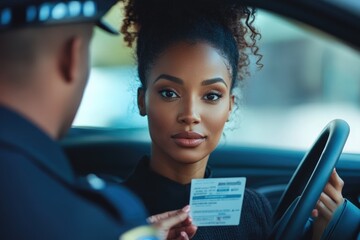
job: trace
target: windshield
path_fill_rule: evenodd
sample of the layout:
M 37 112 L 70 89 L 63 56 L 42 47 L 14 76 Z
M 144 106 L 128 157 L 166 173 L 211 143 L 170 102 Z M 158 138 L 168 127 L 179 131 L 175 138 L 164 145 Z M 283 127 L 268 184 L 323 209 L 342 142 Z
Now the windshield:
M 260 42 L 260 51 L 263 56 L 262 62 L 265 66 L 260 70 L 253 68 L 250 77 L 244 81 L 239 108 L 232 116 L 230 126 L 226 127 L 224 136 L 223 143 L 234 145 L 245 145 L 294 149 L 308 149 L 326 124 L 337 117 L 346 120 L 352 129 L 344 152 L 360 153 L 360 123 L 360 57 L 360 53 L 335 39 L 306 25 L 263 11 L 258 11 L 255 23 L 262 36 Z M 93 42 L 93 65 L 90 78 L 81 106 L 74 122 L 74 126 L 109 128 L 134 129 L 143 131 L 143 139 L 150 140 L 147 131 L 147 120 L 139 115 L 136 104 L 136 93 L 138 86 L 135 63 L 131 50 L 126 47 L 120 37 L 116 38 L 105 35 L 96 30 Z

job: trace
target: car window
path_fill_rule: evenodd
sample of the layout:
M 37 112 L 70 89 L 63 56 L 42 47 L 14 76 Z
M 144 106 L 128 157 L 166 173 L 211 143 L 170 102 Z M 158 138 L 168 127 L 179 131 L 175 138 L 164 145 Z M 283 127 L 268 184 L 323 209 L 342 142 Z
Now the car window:
M 294 149 L 305 149 L 309 148 L 324 126 L 330 121 L 337 118 L 345 119 L 350 125 L 351 132 L 345 148 L 346 152 L 360 153 L 360 104 L 360 53 L 342 42 L 328 35 L 301 23 L 263 11 L 258 11 L 255 23 L 262 36 L 259 43 L 263 66 L 261 70 L 257 69 L 255 63 L 256 59 L 251 58 L 252 64 L 250 77 L 244 80 L 239 99 L 239 107 L 232 116 L 230 124 L 226 127 L 222 144 L 228 144 L 270 147 Z M 92 47 L 93 53 L 92 68 L 89 82 L 85 92 L 83 100 L 73 125 L 85 127 L 143 129 L 143 138 L 149 140 L 146 118 L 139 116 L 136 104 L 136 91 L 138 86 L 135 62 L 131 50 L 125 46 L 120 37 L 110 37 L 96 29 Z M 116 17 L 120 10 L 117 8 L 108 16 L 119 25 L 121 20 Z

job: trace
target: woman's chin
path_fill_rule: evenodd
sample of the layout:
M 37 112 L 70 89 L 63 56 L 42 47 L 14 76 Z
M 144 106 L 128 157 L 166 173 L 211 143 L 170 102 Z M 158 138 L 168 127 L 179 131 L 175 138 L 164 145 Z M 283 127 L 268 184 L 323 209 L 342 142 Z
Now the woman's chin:
M 177 153 L 175 157 L 174 155 L 173 158 L 176 162 L 183 164 L 194 164 L 198 163 L 202 161 L 207 161 L 208 157 L 209 157 L 209 153 L 201 153 L 194 151 L 181 151 Z

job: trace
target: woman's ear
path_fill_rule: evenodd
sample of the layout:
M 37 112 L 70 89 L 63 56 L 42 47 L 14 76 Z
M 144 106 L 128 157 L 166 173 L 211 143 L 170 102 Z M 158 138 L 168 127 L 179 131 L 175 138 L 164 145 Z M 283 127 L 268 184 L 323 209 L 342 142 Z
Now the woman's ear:
M 146 112 L 145 95 L 145 89 L 143 87 L 139 87 L 141 88 L 138 88 L 137 95 L 137 101 L 140 115 L 142 116 L 146 116 Z
M 229 106 L 228 119 L 227 121 L 229 121 L 231 115 L 235 102 L 235 96 L 233 95 L 231 95 L 230 98 Z

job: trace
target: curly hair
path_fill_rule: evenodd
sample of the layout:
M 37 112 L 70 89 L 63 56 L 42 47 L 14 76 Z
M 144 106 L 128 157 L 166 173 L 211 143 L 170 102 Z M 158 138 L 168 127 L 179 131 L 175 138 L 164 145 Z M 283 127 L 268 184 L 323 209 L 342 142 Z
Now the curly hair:
M 232 80 L 232 86 L 234 86 L 236 80 L 240 81 L 250 74 L 248 68 L 250 64 L 249 54 L 253 54 L 257 58 L 256 63 L 259 69 L 263 66 L 261 63 L 262 56 L 259 52 L 257 41 L 262 37 L 253 25 L 256 10 L 238 3 L 240 1 L 228 0 L 119 0 L 124 3 L 125 16 L 121 30 L 126 43 L 130 48 L 136 40 L 136 55 L 138 63 L 139 78 L 143 86 L 146 87 L 146 83 L 145 79 L 147 71 L 158 55 L 174 42 L 183 40 L 191 42 L 195 42 L 201 40 L 207 42 L 220 51 L 224 57 L 228 60 L 231 68 Z

